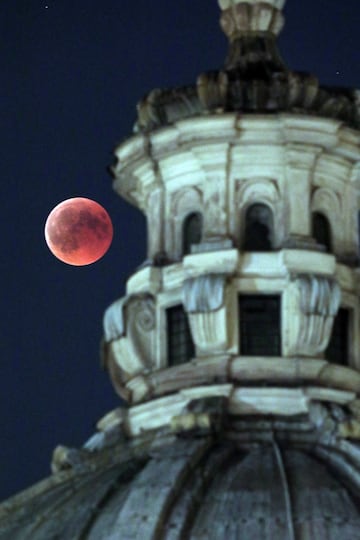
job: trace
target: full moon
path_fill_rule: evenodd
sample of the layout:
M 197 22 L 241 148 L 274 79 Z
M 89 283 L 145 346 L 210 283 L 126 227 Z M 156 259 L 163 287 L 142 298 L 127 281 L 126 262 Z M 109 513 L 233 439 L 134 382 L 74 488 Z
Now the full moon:
M 88 265 L 100 259 L 107 251 L 111 244 L 113 236 L 113 228 L 111 220 L 106 210 L 98 203 L 90 199 L 78 197 L 65 200 L 59 204 L 50 212 L 45 225 L 45 240 L 51 252 L 60 260 L 65 263 L 76 266 Z

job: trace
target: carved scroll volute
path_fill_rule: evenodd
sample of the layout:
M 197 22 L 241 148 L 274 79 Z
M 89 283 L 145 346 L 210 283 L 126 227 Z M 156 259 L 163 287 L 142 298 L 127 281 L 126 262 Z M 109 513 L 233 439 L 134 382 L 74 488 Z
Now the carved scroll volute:
M 188 279 L 184 282 L 183 293 L 183 304 L 188 314 L 189 322 L 193 340 L 196 346 L 198 356 L 205 356 L 227 350 L 229 343 L 229 335 L 225 288 L 226 280 L 226 276 L 222 275 L 211 274 Z
M 109 370 L 112 381 L 116 390 L 122 397 L 126 397 L 125 384 L 135 376 L 149 371 L 155 368 L 155 346 L 156 342 L 155 329 L 155 305 L 154 298 L 150 295 L 134 295 L 117 301 L 106 310 L 104 318 L 104 363 Z
M 312 275 L 298 275 L 289 285 L 285 294 L 284 303 L 283 331 L 285 343 L 285 355 L 318 356 L 327 348 L 331 335 L 335 315 L 339 308 L 341 297 L 341 291 L 337 282 L 328 277 Z

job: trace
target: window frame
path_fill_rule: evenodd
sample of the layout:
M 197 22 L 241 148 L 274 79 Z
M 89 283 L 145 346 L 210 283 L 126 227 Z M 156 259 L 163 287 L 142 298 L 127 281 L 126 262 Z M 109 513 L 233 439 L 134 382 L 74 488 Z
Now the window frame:
M 282 294 L 277 291 L 273 291 L 266 293 L 260 293 L 257 291 L 252 292 L 250 291 L 239 291 L 237 300 L 238 310 L 238 348 L 240 356 L 259 357 L 265 356 L 270 358 L 274 358 L 282 356 L 283 340 L 282 307 Z M 277 309 L 278 311 L 278 337 L 279 341 L 276 354 L 254 354 L 244 351 L 242 344 L 242 323 L 243 319 L 241 305 L 241 298 L 247 298 L 262 299 L 270 300 L 268 299 L 276 299 L 278 303 Z

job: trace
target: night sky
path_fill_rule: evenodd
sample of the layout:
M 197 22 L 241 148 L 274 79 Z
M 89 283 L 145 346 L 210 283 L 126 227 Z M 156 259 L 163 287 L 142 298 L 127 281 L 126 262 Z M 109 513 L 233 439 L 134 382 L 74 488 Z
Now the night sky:
M 56 445 L 80 446 L 92 435 L 97 420 L 119 404 L 106 373 L 100 369 L 99 354 L 103 312 L 110 303 L 124 295 L 126 279 L 146 257 L 146 234 L 144 217 L 115 194 L 106 167 L 113 162 L 112 151 L 115 145 L 131 133 L 136 116 L 135 103 L 150 89 L 193 83 L 202 71 L 222 66 L 227 48 L 226 39 L 218 28 L 218 9 L 216 0 L 103 0 L 1 0 L 0 5 L 0 41 L 1 209 L 0 213 L 3 249 L 0 261 L 2 282 L 1 298 L 0 415 L 0 500 L 48 475 L 52 452 Z M 359 44 L 360 0 L 288 0 L 286 25 L 280 39 L 281 54 L 291 68 L 316 74 L 324 84 L 360 87 Z M 44 224 L 51 209 L 64 199 L 76 196 L 90 197 L 103 205 L 111 216 L 115 231 L 112 247 L 100 262 L 84 267 L 72 267 L 58 261 L 49 251 L 44 240 Z

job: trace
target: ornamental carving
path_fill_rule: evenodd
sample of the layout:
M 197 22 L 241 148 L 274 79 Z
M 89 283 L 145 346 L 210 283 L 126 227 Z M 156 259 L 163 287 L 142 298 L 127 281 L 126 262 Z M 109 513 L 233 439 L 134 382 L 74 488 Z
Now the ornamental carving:
M 219 108 L 224 108 L 226 105 L 226 100 L 229 81 L 227 73 L 222 71 L 216 72 L 203 73 L 199 76 L 197 82 L 197 90 L 199 99 L 202 105 L 206 109 L 211 110 Z
M 232 5 L 223 11 L 221 16 L 220 23 L 223 31 L 230 39 L 234 39 L 239 35 L 249 32 L 270 32 L 276 35 L 280 32 L 284 24 L 284 18 L 281 12 L 275 7 L 269 3 L 259 2 L 255 4 L 251 4 L 246 2 L 241 2 L 236 5 Z
M 332 216 L 336 219 L 341 214 L 342 210 L 342 203 L 340 195 L 332 190 L 331 189 L 322 187 L 315 190 L 312 196 L 311 203 L 311 210 L 323 212 L 325 215 Z
M 181 118 L 190 115 L 200 113 L 200 104 L 194 87 L 183 87 L 178 89 L 172 89 L 165 91 L 158 89 L 153 90 L 142 100 L 137 104 L 138 120 L 135 126 L 135 131 L 139 131 L 153 129 L 160 125 L 172 123 Z
M 126 297 L 115 302 L 106 311 L 104 317 L 104 337 L 105 365 L 109 370 L 113 384 L 119 393 L 123 395 L 123 385 L 134 376 L 149 371 L 155 367 L 155 330 L 156 326 L 155 303 L 154 299 L 151 295 L 145 294 Z
M 172 195 L 171 208 L 172 215 L 176 217 L 182 218 L 187 214 L 202 208 L 202 204 L 203 196 L 202 191 L 197 188 L 198 187 L 190 186 L 178 190 Z
M 229 342 L 228 319 L 225 290 L 226 276 L 222 275 L 211 274 L 185 280 L 183 288 L 183 303 L 188 315 L 190 327 L 193 339 L 198 351 L 199 356 L 207 355 L 226 350 Z
M 281 197 L 277 181 L 273 179 L 263 178 L 253 178 L 245 180 L 238 181 L 236 188 L 238 192 L 238 205 L 244 206 L 259 202 L 259 198 L 261 197 L 261 201 L 272 207 L 281 199 Z
M 223 306 L 224 302 L 225 276 L 221 274 L 211 274 L 185 280 L 183 288 L 183 301 L 185 308 L 188 313 L 194 313 L 214 311 L 219 309 Z
M 330 278 L 313 275 L 298 275 L 288 288 L 284 320 L 286 325 L 285 334 L 288 340 L 287 346 L 289 354 L 307 356 L 317 356 L 325 351 L 330 339 L 334 320 L 340 305 L 341 291 L 337 282 Z

